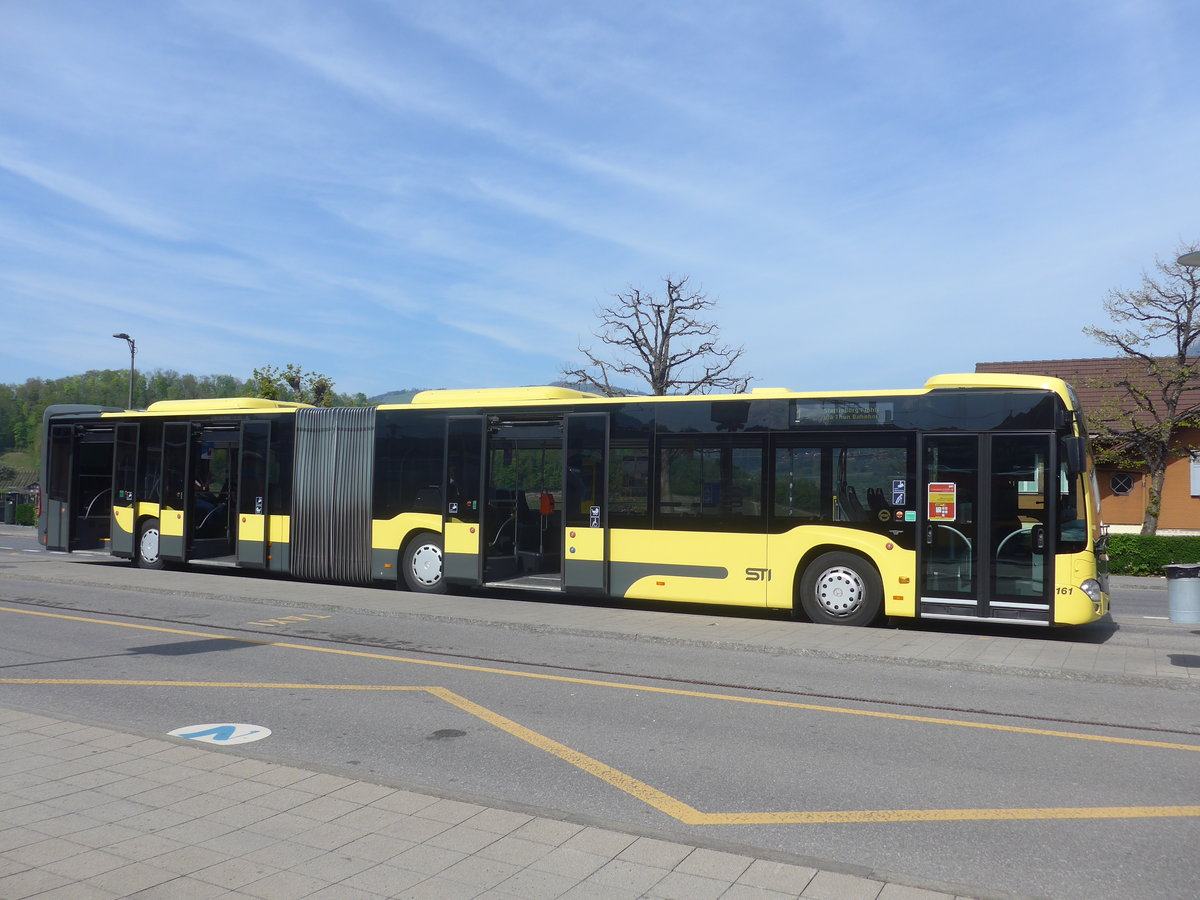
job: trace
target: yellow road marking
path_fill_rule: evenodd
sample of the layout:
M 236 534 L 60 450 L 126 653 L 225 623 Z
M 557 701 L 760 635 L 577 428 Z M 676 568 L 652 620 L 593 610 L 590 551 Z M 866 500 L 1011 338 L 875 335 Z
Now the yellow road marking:
M 931 809 L 814 811 L 793 811 L 754 813 L 705 813 L 638 779 L 522 725 L 445 688 L 436 686 L 360 685 L 336 685 L 292 683 L 214 682 L 150 680 L 0 678 L 0 684 L 81 685 L 139 687 L 176 687 L 401 692 L 430 694 L 493 726 L 582 770 L 682 823 L 692 825 L 857 824 L 915 822 L 1155 818 L 1200 816 L 1200 806 Z
M 22 679 L 0 678 L 0 684 L 38 684 L 386 691 L 427 692 L 537 748 L 555 756 L 687 825 L 832 824 L 949 821 L 970 821 L 1200 817 L 1200 805 L 1132 807 L 998 808 L 964 809 L 818 811 L 761 813 L 705 813 L 627 774 L 515 722 L 442 687 L 286 684 L 235 682 L 185 682 L 88 679 Z M 1028 734 L 1110 742 L 1158 748 L 1200 751 L 1200 746 L 1087 735 L 841 708 L 617 683 L 416 659 L 358 651 L 305 646 L 60 614 L 0 607 L 0 611 L 165 633 L 409 663 L 419 665 L 709 699 L 715 699 L 917 722 L 974 727 Z
M 300 622 L 305 622 L 316 619 L 327 619 L 331 617 L 327 615 L 306 615 L 296 616 L 287 616 L 261 621 L 248 622 L 247 624 L 251 626 L 271 627 L 290 624 Z
M 220 635 L 155 626 L 106 620 L 56 613 L 0 607 L 0 611 L 193 637 L 198 637 L 313 652 L 405 663 L 413 665 L 599 687 L 794 709 L 926 724 L 930 724 L 1153 748 L 1200 752 L 1200 745 L 1154 741 L 986 723 L 803 703 L 765 698 L 758 698 L 616 682 L 405 657 L 388 654 L 327 647 L 316 647 L 269 640 Z

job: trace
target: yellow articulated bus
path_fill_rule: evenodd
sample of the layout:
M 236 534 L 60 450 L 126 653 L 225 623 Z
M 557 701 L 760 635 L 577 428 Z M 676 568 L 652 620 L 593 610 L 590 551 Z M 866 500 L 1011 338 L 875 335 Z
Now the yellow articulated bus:
M 477 587 L 787 609 L 813 622 L 865 625 L 887 616 L 1053 625 L 1083 624 L 1104 616 L 1108 608 L 1097 498 L 1082 414 L 1072 388 L 1058 379 L 991 374 L 935 376 L 922 389 L 834 394 L 762 389 L 739 395 L 611 398 L 557 387 L 425 391 L 405 405 L 327 409 L 256 399 L 157 402 L 144 411 L 56 405 L 45 412 L 40 540 L 53 551 L 100 547 L 149 569 L 207 561 L 265 570 L 305 580 L 357 584 L 390 583 L 418 593 Z

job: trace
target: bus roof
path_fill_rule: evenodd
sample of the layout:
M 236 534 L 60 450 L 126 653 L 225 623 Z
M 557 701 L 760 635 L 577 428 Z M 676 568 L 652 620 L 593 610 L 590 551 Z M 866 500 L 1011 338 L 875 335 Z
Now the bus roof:
M 980 389 L 1042 390 L 1058 394 L 1069 409 L 1077 406 L 1067 383 L 1055 377 L 997 373 L 935 374 L 921 388 L 909 389 L 802 392 L 778 387 L 758 387 L 742 394 L 705 394 L 658 396 L 648 395 L 626 395 L 613 397 L 559 386 L 427 390 L 418 393 L 407 403 L 382 405 L 379 409 L 444 408 L 462 408 L 519 405 L 535 406 L 579 402 L 585 403 L 628 402 L 679 403 L 708 401 L 782 398 L 868 398 L 888 396 L 917 396 L 934 391 Z M 240 412 L 292 412 L 302 408 L 310 408 L 308 404 L 248 397 L 210 399 L 166 400 L 153 403 L 144 411 L 124 411 L 94 407 L 104 417 L 117 417 L 140 413 L 152 415 L 186 415 Z
M 531 386 L 529 387 L 469 389 L 442 389 L 421 391 L 411 398 L 410 405 L 458 405 L 462 404 L 483 405 L 494 403 L 516 403 L 534 401 L 554 401 L 588 399 L 603 399 L 603 395 L 555 386 Z
M 262 411 L 293 411 L 299 408 L 308 408 L 308 404 L 257 398 L 236 397 L 224 398 L 173 400 L 158 401 L 149 405 L 144 411 L 133 410 L 120 412 L 106 411 L 104 415 L 122 415 L 141 412 L 152 415 L 192 414 L 211 412 Z

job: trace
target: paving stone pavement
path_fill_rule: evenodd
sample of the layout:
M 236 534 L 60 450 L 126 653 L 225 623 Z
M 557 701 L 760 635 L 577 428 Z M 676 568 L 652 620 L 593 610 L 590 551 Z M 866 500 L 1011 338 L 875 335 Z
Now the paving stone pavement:
M 226 898 L 351 900 L 372 898 L 531 900 L 631 900 L 635 898 L 753 900 L 949 900 L 967 896 L 781 860 L 762 858 L 516 812 L 249 758 L 179 739 L 145 737 L 16 710 L 0 709 L 0 899 L 99 900 L 136 897 L 187 900 Z

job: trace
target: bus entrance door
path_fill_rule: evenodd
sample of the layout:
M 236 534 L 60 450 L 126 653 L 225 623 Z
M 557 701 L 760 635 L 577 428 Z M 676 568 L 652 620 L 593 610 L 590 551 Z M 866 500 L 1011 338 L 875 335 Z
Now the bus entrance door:
M 1053 520 L 1056 490 L 1048 490 L 1052 443 L 1050 435 L 989 434 L 981 435 L 930 435 L 923 440 L 922 488 L 923 537 L 920 547 L 920 616 L 930 618 L 956 618 L 1049 624 L 1053 569 L 1053 533 L 1045 524 Z
M 112 480 L 112 519 L 110 529 L 110 552 L 115 556 L 131 560 L 134 555 L 136 536 L 136 515 L 140 426 L 135 423 L 117 424 L 115 431 L 115 443 Z
M 563 414 L 489 415 L 487 425 L 484 504 L 480 514 L 483 539 L 483 577 L 486 584 L 528 590 L 557 591 L 563 590 L 562 541 L 565 427 Z
M 991 539 L 988 545 L 989 571 L 987 606 L 991 618 L 1026 623 L 1049 624 L 1051 620 L 1051 595 L 1054 579 L 1055 529 L 1047 525 L 1056 521 L 1054 508 L 1059 496 L 1057 469 L 1052 460 L 1053 438 L 1044 434 L 995 434 L 990 436 L 989 479 Z
M 49 432 L 48 463 L 43 486 L 43 506 L 44 540 L 46 549 L 56 551 L 70 551 L 70 544 L 72 513 L 73 425 L 52 425 Z
M 976 617 L 978 613 L 978 574 L 979 518 L 978 514 L 979 438 L 975 436 L 953 435 L 927 436 L 923 443 L 923 459 L 920 503 L 923 510 L 923 537 L 920 550 L 921 555 L 920 614 L 925 617 Z
M 443 571 L 446 582 L 453 584 L 478 585 L 482 580 L 481 498 L 483 493 L 484 416 L 450 416 L 447 421 L 446 456 L 443 482 L 446 486 L 446 495 L 443 501 Z
M 267 564 L 269 540 L 267 496 L 268 486 L 268 458 L 271 425 L 270 421 L 248 420 L 241 424 L 239 471 L 237 483 L 236 550 L 237 563 L 250 568 L 265 568 Z
M 188 422 L 170 422 L 163 425 L 162 467 L 163 471 L 160 517 L 160 539 L 159 556 L 166 560 L 182 562 L 187 560 L 188 538 L 193 489 L 191 472 L 192 456 L 192 425 Z
M 587 413 L 566 415 L 563 521 L 563 590 L 608 593 L 607 467 L 606 450 L 608 444 L 608 414 Z
M 109 427 L 57 424 L 51 426 L 48 466 L 43 507 L 46 526 L 45 541 L 47 549 L 66 551 L 106 548 L 109 537 L 112 501 L 113 449 L 113 429 Z

